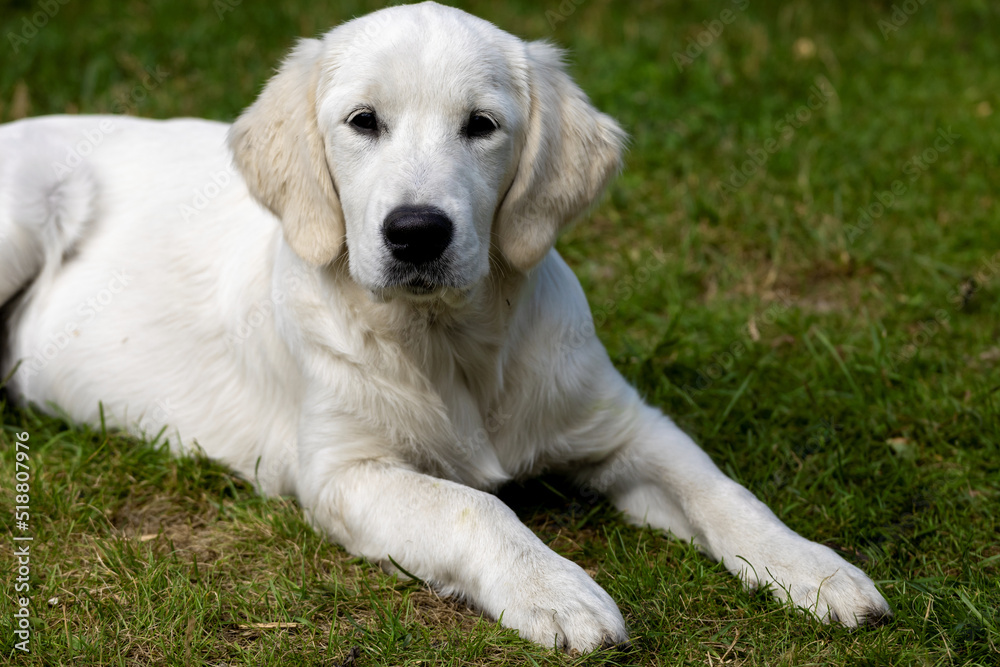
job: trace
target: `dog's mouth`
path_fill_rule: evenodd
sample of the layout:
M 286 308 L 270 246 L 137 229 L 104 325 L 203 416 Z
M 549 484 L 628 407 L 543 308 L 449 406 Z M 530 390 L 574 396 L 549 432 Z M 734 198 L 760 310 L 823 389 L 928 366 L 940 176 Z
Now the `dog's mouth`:
M 436 290 L 444 289 L 444 286 L 439 285 L 432 282 L 423 277 L 417 277 L 408 281 L 401 287 L 406 291 L 415 296 L 424 296 L 433 294 Z
M 434 297 L 447 290 L 461 290 L 465 288 L 448 269 L 446 264 L 440 263 L 435 263 L 428 266 L 417 266 L 402 264 L 398 264 L 390 269 L 388 278 L 383 287 L 384 291 L 392 293 L 397 296 L 423 298 Z
M 472 288 L 468 286 L 459 286 L 433 280 L 425 276 L 415 276 L 402 281 L 394 282 L 372 290 L 371 294 L 374 300 L 384 303 L 397 300 L 429 305 L 437 302 L 450 307 L 459 307 L 468 301 Z

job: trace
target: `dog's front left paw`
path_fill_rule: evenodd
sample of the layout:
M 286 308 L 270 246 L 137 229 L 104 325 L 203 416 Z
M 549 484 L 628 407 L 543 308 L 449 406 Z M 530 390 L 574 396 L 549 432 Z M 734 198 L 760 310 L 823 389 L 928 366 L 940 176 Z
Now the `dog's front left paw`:
M 584 653 L 600 648 L 621 645 L 629 640 L 624 620 L 614 600 L 578 565 L 553 553 L 546 561 L 545 566 L 523 578 L 515 585 L 511 582 L 504 586 L 504 597 L 509 599 L 504 603 L 501 617 L 503 625 L 516 629 L 521 637 L 542 645 L 554 646 L 571 653 Z
M 739 569 L 739 575 L 751 589 L 766 584 L 777 598 L 791 603 L 814 614 L 825 623 L 839 623 L 852 628 L 864 625 L 880 625 L 893 616 L 890 607 L 873 582 L 864 572 L 846 561 L 829 548 L 797 536 L 795 542 L 783 549 L 758 560 L 749 567 L 744 561 Z

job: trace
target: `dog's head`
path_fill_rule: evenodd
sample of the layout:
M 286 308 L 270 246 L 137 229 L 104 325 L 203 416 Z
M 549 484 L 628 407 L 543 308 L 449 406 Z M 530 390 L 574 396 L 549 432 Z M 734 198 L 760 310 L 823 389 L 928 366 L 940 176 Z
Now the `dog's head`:
M 544 42 L 526 43 L 487 22 L 455 9 L 428 2 L 417 5 L 391 7 L 343 24 L 319 40 L 301 40 L 254 104 L 239 117 L 230 133 L 230 148 L 253 196 L 282 220 L 286 242 L 304 259 L 317 266 L 331 263 L 346 246 L 351 277 L 378 297 L 431 298 L 448 290 L 467 291 L 489 274 L 492 243 L 515 270 L 527 271 L 546 255 L 561 228 L 595 200 L 620 164 L 624 133 L 611 118 L 597 111 L 565 72 L 559 50 Z

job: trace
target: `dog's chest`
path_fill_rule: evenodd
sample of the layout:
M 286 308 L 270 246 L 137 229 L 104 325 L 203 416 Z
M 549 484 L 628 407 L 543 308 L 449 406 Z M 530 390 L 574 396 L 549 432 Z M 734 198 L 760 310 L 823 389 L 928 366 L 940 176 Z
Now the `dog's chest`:
M 510 479 L 513 475 L 501 464 L 503 443 L 510 426 L 510 416 L 504 406 L 503 370 L 500 347 L 493 342 L 451 332 L 438 338 L 430 337 L 430 343 L 423 356 L 423 369 L 446 413 L 451 443 L 444 444 L 445 453 L 456 475 L 465 483 L 480 488 L 492 488 Z

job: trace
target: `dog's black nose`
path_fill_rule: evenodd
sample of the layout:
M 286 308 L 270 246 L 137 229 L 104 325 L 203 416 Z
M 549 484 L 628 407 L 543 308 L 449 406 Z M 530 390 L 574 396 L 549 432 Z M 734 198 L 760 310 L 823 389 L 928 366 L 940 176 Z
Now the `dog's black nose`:
M 424 264 L 434 261 L 441 256 L 452 240 L 453 225 L 450 219 L 441 210 L 431 207 L 399 207 L 390 212 L 384 221 L 383 232 L 387 245 L 396 259 L 413 264 Z

